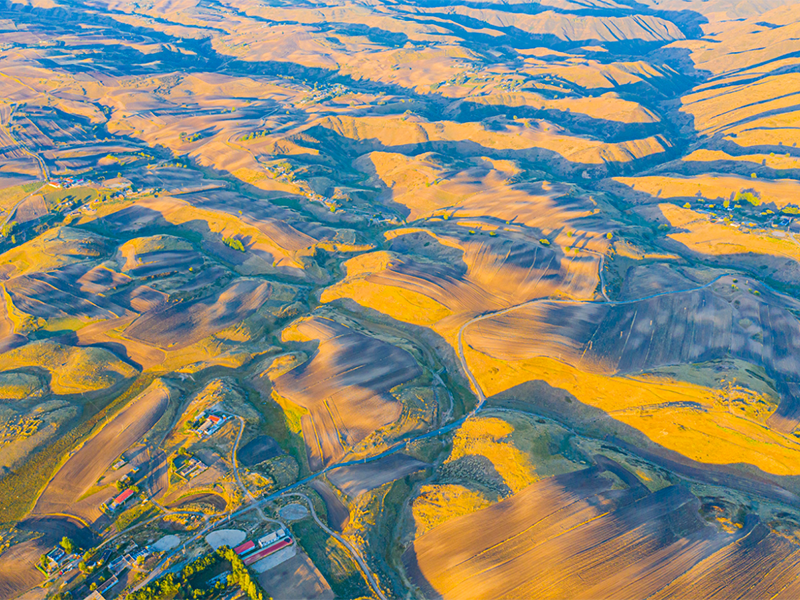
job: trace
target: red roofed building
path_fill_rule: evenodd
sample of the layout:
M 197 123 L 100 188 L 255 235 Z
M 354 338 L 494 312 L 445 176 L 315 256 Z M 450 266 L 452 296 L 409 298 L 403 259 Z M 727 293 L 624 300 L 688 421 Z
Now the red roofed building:
M 240 556 L 246 553 L 255 548 L 255 545 L 253 541 L 248 541 L 234 548 L 233 549 L 236 554 Z
M 294 542 L 291 538 L 285 538 L 264 549 L 249 555 L 243 559 L 244 566 L 248 566 L 290 545 Z
M 109 506 L 113 510 L 114 510 L 126 502 L 134 493 L 132 489 L 127 489 L 120 494 L 113 500 Z

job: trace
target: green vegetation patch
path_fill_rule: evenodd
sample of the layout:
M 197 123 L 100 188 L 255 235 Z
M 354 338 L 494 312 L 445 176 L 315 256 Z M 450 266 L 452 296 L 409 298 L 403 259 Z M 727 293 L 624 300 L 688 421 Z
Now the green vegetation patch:
M 223 237 L 223 243 L 232 249 L 237 250 L 241 252 L 245 252 L 246 250 L 243 244 L 239 239 L 231 237 Z
M 13 372 L 9 373 L 0 373 L 0 400 L 12 401 L 25 399 L 35 394 L 39 394 L 43 390 L 43 385 L 40 379 L 35 375 L 26 373 Z
M 118 531 L 122 531 L 136 524 L 158 515 L 160 511 L 156 506 L 149 502 L 138 504 L 120 514 L 116 520 L 115 525 Z
M 231 596 L 231 588 L 238 588 L 251 600 L 264 600 L 265 594 L 255 579 L 251 577 L 250 573 L 240 558 L 229 548 L 223 546 L 216 551 L 199 558 L 186 566 L 177 574 L 169 574 L 128 596 L 129 600 L 211 600 Z M 227 577 L 218 577 L 229 570 Z
M 734 202 L 737 203 L 745 201 L 749 203 L 754 206 L 759 206 L 761 203 L 761 199 L 755 193 L 748 191 L 738 191 L 734 197 Z
M 350 598 L 371 597 L 372 593 L 358 566 L 352 558 L 349 552 L 340 542 L 323 531 L 310 519 L 306 519 L 292 525 L 294 533 L 303 549 L 319 569 L 332 588 L 336 596 L 340 598 Z

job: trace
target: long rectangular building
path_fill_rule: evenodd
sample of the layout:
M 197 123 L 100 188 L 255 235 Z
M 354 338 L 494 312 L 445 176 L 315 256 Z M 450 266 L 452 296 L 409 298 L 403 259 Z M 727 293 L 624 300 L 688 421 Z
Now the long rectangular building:
M 249 552 L 255 548 L 255 543 L 249 540 L 234 548 L 233 547 L 233 551 L 239 556 L 241 556 Z
M 272 545 L 259 551 L 249 555 L 243 559 L 243 563 L 247 566 L 251 565 L 268 556 L 292 544 L 293 542 L 291 538 L 285 538 Z

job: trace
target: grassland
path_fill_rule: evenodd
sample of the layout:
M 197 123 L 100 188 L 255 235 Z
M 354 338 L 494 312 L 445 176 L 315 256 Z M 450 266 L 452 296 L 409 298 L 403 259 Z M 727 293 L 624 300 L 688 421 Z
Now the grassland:
M 69 395 L 104 390 L 136 375 L 137 371 L 131 366 L 120 360 L 113 354 L 104 349 L 71 347 L 49 342 L 39 342 L 30 344 L 6 353 L 3 357 L 3 366 L 8 369 L 18 369 L 28 367 L 37 367 L 47 370 L 50 375 L 49 386 L 53 393 L 60 395 Z
M 524 381 L 546 381 L 550 387 L 545 396 L 525 399 L 534 413 L 546 405 L 547 415 L 555 406 L 551 403 L 559 399 L 564 409 L 581 421 L 595 419 L 582 407 L 596 407 L 611 418 L 598 422 L 596 431 L 631 436 L 631 431 L 622 424 L 642 433 L 652 443 L 700 463 L 727 465 L 751 465 L 766 473 L 778 476 L 792 475 L 795 471 L 793 457 L 800 448 L 793 437 L 767 427 L 748 415 L 753 409 L 730 410 L 722 390 L 693 384 L 643 378 L 619 377 L 589 373 L 547 358 L 506 363 L 502 379 L 496 375 L 483 375 L 481 382 L 489 394 L 499 394 Z M 479 372 L 490 373 L 495 361 L 483 355 L 470 358 Z M 583 411 L 584 417 L 576 417 Z
M 308 555 L 330 585 L 337 597 L 358 597 L 369 594 L 370 590 L 359 568 L 343 545 L 334 538 L 330 537 L 324 532 L 309 518 L 294 524 L 292 528 L 302 548 Z
M 87 411 L 82 419 L 73 428 L 51 444 L 34 454 L 26 461 L 24 469 L 19 469 L 0 480 L 0 492 L 11 501 L 3 507 L 0 520 L 5 523 L 12 523 L 21 519 L 31 510 L 36 500 L 53 475 L 64 462 L 64 458 L 83 440 L 104 423 L 107 417 L 112 414 L 151 383 L 153 376 L 141 376 L 126 390 L 114 399 L 109 398 L 105 406 L 93 405 L 97 412 Z
M 271 597 L 300 597 L 312 600 L 332 600 L 334 596 L 333 592 L 325 579 L 307 555 L 299 554 L 279 565 L 259 575 L 258 582 Z

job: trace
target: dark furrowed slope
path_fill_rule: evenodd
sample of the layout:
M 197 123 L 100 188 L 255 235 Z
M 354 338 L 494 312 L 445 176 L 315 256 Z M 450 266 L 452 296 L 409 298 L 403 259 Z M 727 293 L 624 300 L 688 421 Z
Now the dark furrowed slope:
M 328 320 L 314 319 L 303 323 L 299 327 L 308 338 L 320 341 L 319 348 L 312 359 L 276 379 L 274 388 L 281 396 L 307 409 L 310 414 L 303 417 L 302 426 L 311 468 L 316 470 L 340 457 L 346 447 L 357 443 L 377 429 L 394 421 L 401 413 L 402 405 L 388 393 L 393 387 L 417 377 L 421 372 L 411 355 L 401 349 Z

